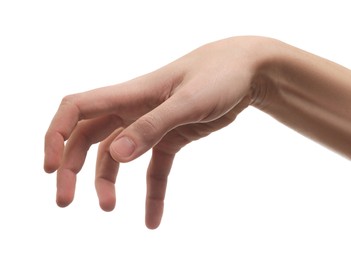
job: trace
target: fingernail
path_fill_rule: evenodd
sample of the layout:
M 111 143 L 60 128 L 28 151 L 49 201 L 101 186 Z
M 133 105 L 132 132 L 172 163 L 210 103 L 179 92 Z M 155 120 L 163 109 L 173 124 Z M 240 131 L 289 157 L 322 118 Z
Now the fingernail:
M 135 149 L 135 145 L 134 143 L 130 138 L 126 137 L 122 137 L 114 142 L 113 145 L 113 149 L 119 158 L 120 157 L 125 158 L 131 156 Z

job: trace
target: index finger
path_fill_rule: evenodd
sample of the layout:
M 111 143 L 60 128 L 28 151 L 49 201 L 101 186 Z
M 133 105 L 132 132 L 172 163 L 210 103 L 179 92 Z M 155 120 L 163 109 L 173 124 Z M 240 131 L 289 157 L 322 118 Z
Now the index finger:
M 45 154 L 44 163 L 44 170 L 49 173 L 53 172 L 58 169 L 60 164 L 64 148 L 64 142 L 68 139 L 79 120 L 81 113 L 78 107 L 72 102 L 66 100 L 68 99 L 63 99 L 46 133 L 45 138 L 45 145 L 44 150 Z
M 115 111 L 121 110 L 128 105 L 131 97 L 134 101 L 140 99 L 140 91 L 135 91 L 137 88 L 135 82 L 131 81 L 122 84 L 104 87 L 77 94 L 69 95 L 63 98 L 59 107 L 49 127 L 45 136 L 45 147 L 44 170 L 49 173 L 58 169 L 63 155 L 64 147 L 64 143 L 71 135 L 79 121 L 83 119 L 89 119 L 112 113 Z
M 45 136 L 45 149 L 44 170 L 47 172 L 52 172 L 58 169 L 63 155 L 64 147 L 64 142 L 69 139 L 77 124 L 81 120 L 86 119 L 90 119 L 113 113 L 113 111 L 125 106 L 128 84 L 115 85 L 96 89 L 81 93 L 70 95 L 63 98 L 59 107 L 49 127 Z M 139 95 L 130 95 L 135 99 Z M 132 88 L 129 88 L 130 93 Z
M 64 143 L 71 135 L 79 121 L 113 113 L 118 113 L 121 119 L 135 120 L 137 118 L 148 112 L 161 103 L 168 97 L 174 83 L 179 81 L 179 75 L 176 73 L 170 74 L 168 69 L 161 69 L 121 84 L 100 88 L 77 94 L 66 96 L 62 101 L 51 123 L 45 136 L 45 149 L 44 170 L 47 172 L 53 172 L 59 168 L 64 148 Z

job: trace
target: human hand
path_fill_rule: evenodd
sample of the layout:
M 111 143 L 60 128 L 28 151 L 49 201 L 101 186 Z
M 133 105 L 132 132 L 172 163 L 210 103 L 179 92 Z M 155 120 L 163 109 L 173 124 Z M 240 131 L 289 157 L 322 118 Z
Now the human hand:
M 64 207 L 72 202 L 75 190 L 76 175 L 82 168 L 88 149 L 92 144 L 100 143 L 97 156 L 95 185 L 101 208 L 107 212 L 115 208 L 115 183 L 120 162 L 129 162 L 152 148 L 152 156 L 147 171 L 146 224 L 150 229 L 157 228 L 161 220 L 167 180 L 175 154 L 185 145 L 225 126 L 232 122 L 239 113 L 250 104 L 252 83 L 257 67 L 257 55 L 251 46 L 256 40 L 249 37 L 238 37 L 220 41 L 206 45 L 163 67 L 158 70 L 127 82 L 64 97 L 56 114 L 53 119 L 45 137 L 45 155 L 44 168 L 47 173 L 57 171 L 57 205 Z

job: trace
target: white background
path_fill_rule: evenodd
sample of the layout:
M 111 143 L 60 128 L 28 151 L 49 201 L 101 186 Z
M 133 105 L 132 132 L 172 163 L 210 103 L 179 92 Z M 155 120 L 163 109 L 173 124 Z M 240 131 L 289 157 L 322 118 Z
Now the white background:
M 234 259 L 351 259 L 351 169 L 349 161 L 296 133 L 257 110 L 249 108 L 230 126 L 188 146 L 179 153 L 170 177 L 164 217 L 160 228 L 152 232 L 144 226 L 145 173 L 150 153 L 131 163 L 123 164 L 118 177 L 116 209 L 109 214 L 99 209 L 93 184 L 96 147 L 91 148 L 86 164 L 79 176 L 75 200 L 67 209 L 58 208 L 55 203 L 55 175 L 46 175 L 42 168 L 44 134 L 63 96 L 69 94 L 124 81 L 155 69 L 208 42 L 236 35 L 262 35 L 276 38 L 351 68 L 350 37 L 351 16 L 348 1 L 223 1 L 191 1 L 187 0 L 169 1 L 37 1 L 8 1 L 0 0 L 0 111 L 1 115 L 0 202 L 0 259 L 132 259 Z

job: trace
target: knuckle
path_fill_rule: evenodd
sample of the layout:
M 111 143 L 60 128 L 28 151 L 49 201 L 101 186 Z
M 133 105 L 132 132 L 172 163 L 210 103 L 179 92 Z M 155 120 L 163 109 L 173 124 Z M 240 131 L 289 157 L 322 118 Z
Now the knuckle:
M 209 101 L 205 102 L 204 96 L 204 93 L 195 89 L 185 89 L 180 92 L 179 93 L 178 97 L 177 97 L 179 102 L 177 108 L 182 110 L 185 109 L 187 110 L 183 112 L 186 114 L 186 120 L 192 123 L 202 121 L 207 115 L 207 111 L 210 110 L 210 106 Z
M 142 136 L 144 140 L 149 140 L 151 141 L 160 130 L 161 124 L 160 119 L 155 116 L 151 114 L 147 114 L 139 119 L 137 124 L 136 125 L 137 130 Z
M 80 99 L 79 94 L 69 94 L 71 95 L 66 95 L 66 96 L 62 98 L 60 106 L 61 110 L 67 111 L 67 113 L 73 114 L 77 114 L 78 116 L 78 120 L 85 118 L 85 117 L 82 113 L 79 105 L 79 101 Z
M 168 177 L 168 173 L 162 174 L 158 172 L 153 172 L 148 175 L 150 181 L 154 182 L 155 184 L 156 182 L 156 186 L 160 186 L 161 183 L 163 185 L 167 183 Z
M 74 104 L 76 99 L 76 95 L 74 94 L 69 94 L 71 95 L 67 95 L 63 97 L 61 101 L 61 105 Z

